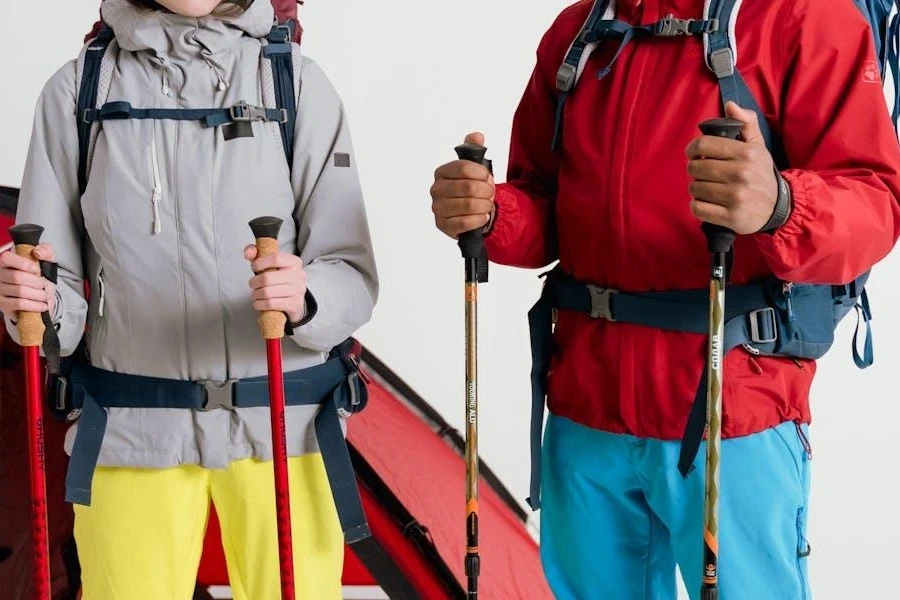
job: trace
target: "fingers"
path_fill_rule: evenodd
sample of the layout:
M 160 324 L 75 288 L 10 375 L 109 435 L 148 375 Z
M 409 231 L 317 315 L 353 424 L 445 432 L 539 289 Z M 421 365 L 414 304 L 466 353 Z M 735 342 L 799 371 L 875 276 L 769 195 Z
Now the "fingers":
M 460 234 L 482 228 L 490 221 L 490 214 L 481 214 L 479 215 L 471 215 L 458 217 L 442 218 L 436 218 L 436 224 L 438 229 L 447 235 L 454 238 L 458 237 Z
M 54 262 L 54 253 L 52 247 L 48 244 L 40 244 L 33 249 L 33 254 L 38 260 L 45 261 Z
M 253 291 L 271 286 L 292 285 L 295 290 L 298 284 L 305 285 L 306 277 L 302 269 L 281 269 L 262 273 L 253 277 L 249 281 L 249 286 Z
M 285 283 L 277 283 L 264 286 L 253 290 L 251 297 L 254 301 L 284 298 L 288 298 L 295 299 L 301 295 L 297 288 L 296 282 L 287 282 Z
M 695 199 L 691 201 L 691 211 L 694 216 L 701 221 L 723 226 L 729 226 L 731 222 L 729 209 L 719 205 Z
M 464 142 L 467 143 L 483 146 L 485 142 L 485 136 L 480 132 L 473 132 L 466 135 Z
M 721 137 L 704 135 L 696 138 L 690 143 L 686 149 L 686 155 L 691 160 L 703 158 L 709 159 L 728 160 L 749 160 L 751 156 L 749 152 L 755 146 L 739 141 Z
M 688 161 L 687 171 L 691 178 L 698 181 L 725 183 L 747 184 L 751 182 L 752 178 L 751 164 L 740 161 L 730 161 L 702 159 Z
M 251 268 L 254 273 L 260 273 L 269 269 L 281 269 L 302 268 L 303 263 L 300 257 L 292 254 L 284 253 L 275 254 L 253 259 L 251 263 Z
M 8 298 L 15 298 L 31 300 L 45 303 L 49 302 L 50 291 L 44 288 L 36 288 L 12 284 L 0 283 L 0 296 Z
M 40 269 L 38 264 L 32 260 L 19 256 L 11 251 L 7 251 L 0 254 L 0 271 L 4 267 L 8 269 L 14 269 L 26 273 L 40 275 Z
M 26 271 L 9 268 L 0 268 L 0 283 L 9 284 L 42 290 L 46 287 L 46 282 L 40 274 L 39 269 L 36 271 Z
M 296 295 L 289 297 L 269 298 L 261 300 L 253 300 L 253 308 L 258 311 L 275 311 L 289 313 L 297 309 L 297 296 Z
M 481 164 L 466 160 L 457 160 L 443 164 L 437 168 L 434 174 L 435 183 L 442 179 L 468 179 L 487 182 L 491 175 L 489 169 Z
M 6 315 L 10 316 L 14 315 L 17 311 L 41 313 L 49 311 L 49 303 L 32 300 L 12 297 L 0 297 L 0 312 Z

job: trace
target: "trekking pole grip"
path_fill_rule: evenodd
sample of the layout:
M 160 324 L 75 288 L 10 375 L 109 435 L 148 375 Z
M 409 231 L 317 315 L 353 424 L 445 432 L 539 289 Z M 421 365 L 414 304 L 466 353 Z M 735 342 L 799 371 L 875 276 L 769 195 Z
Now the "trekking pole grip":
M 458 242 L 463 258 L 470 259 L 477 259 L 482 256 L 484 243 L 483 238 L 483 227 L 459 235 Z M 491 166 L 491 161 L 485 159 L 487 148 L 481 145 L 469 143 L 463 143 L 455 148 L 458 158 L 462 160 L 466 160 L 480 164 L 486 167 L 490 170 Z
M 38 259 L 33 256 L 33 250 L 39 243 L 45 228 L 34 224 L 25 223 L 12 226 L 9 231 L 15 247 L 15 251 L 17 255 L 30 260 L 35 263 L 39 263 Z M 45 327 L 40 313 L 33 312 L 19 311 L 17 317 L 17 327 L 22 347 L 42 346 Z
M 257 258 L 275 255 L 279 252 L 278 237 L 283 220 L 279 218 L 270 216 L 263 216 L 252 220 L 249 224 L 255 238 L 258 253 Z M 263 338 L 267 340 L 283 338 L 287 318 L 285 314 L 279 311 L 270 310 L 261 312 L 258 321 Z
M 744 125 L 741 121 L 725 118 L 717 118 L 704 121 L 698 126 L 704 135 L 728 138 L 734 140 L 740 140 L 740 135 Z M 704 222 L 702 228 L 707 238 L 708 250 L 715 253 L 726 253 L 730 251 L 736 237 L 735 233 L 728 228 Z

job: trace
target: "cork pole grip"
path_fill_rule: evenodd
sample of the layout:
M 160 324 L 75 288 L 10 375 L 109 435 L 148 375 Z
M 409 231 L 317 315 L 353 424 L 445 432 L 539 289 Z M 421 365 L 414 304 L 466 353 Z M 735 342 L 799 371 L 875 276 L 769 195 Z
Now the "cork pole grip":
M 279 249 L 277 237 L 283 221 L 275 217 L 260 217 L 250 222 L 250 226 L 254 233 L 259 258 L 277 254 Z M 261 311 L 258 321 L 262 337 L 267 340 L 283 338 L 287 319 L 284 313 L 279 311 Z
M 40 313 L 19 311 L 17 315 L 17 328 L 20 338 L 22 347 L 42 346 L 45 327 Z M 31 260 L 37 264 L 38 260 L 33 257 L 33 249 L 39 244 L 43 228 L 39 226 L 30 224 L 21 224 L 8 229 L 15 246 L 15 251 L 17 255 Z

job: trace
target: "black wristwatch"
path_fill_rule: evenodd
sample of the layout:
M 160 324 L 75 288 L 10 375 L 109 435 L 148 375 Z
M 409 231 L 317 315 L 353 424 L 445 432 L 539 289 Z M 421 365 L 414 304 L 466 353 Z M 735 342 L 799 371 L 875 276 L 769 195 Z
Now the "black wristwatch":
M 790 216 L 792 209 L 792 193 L 789 185 L 776 167 L 775 172 L 778 189 L 778 193 L 775 206 L 772 214 L 769 220 L 759 231 L 771 234 L 784 225 Z

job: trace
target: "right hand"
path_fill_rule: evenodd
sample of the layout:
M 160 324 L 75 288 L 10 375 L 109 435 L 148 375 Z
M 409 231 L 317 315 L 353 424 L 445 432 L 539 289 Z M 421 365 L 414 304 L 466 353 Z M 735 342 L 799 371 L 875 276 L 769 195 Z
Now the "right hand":
M 432 208 L 437 228 L 446 235 L 455 239 L 463 233 L 485 227 L 492 220 L 495 208 L 494 203 L 495 186 L 493 177 L 485 166 L 466 160 L 455 160 L 438 167 L 434 175 L 435 183 L 431 186 Z M 484 145 L 484 136 L 480 133 L 471 133 L 465 137 L 465 142 Z
M 55 286 L 41 276 L 38 263 L 19 256 L 13 251 L 7 251 L 0 254 L 0 312 L 15 321 L 17 311 L 34 312 L 52 312 L 55 304 Z M 44 261 L 54 261 L 53 249 L 45 243 L 35 247 L 33 253 L 34 257 Z

